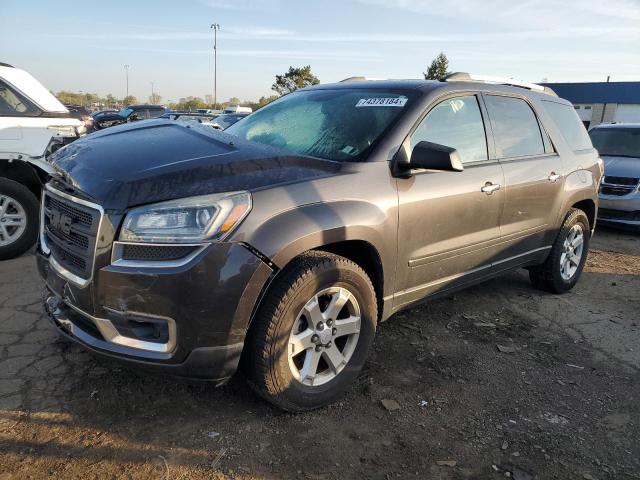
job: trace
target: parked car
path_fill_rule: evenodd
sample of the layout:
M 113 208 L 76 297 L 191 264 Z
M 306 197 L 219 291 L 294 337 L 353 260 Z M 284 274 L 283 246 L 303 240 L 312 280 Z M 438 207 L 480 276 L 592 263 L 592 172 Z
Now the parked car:
M 229 106 L 224 109 L 224 113 L 227 114 L 238 114 L 240 113 L 249 114 L 253 112 L 252 108 L 237 105 L 233 106 Z
M 53 169 L 47 159 L 49 154 L 76 139 L 86 131 L 82 122 L 70 116 L 69 112 L 51 93 L 26 71 L 1 63 L 0 68 L 0 261 L 20 255 L 33 246 L 37 239 L 39 219 L 39 202 L 42 186 Z
M 91 113 L 88 109 L 82 106 L 74 105 L 65 105 L 71 116 L 81 121 L 84 125 L 87 132 L 91 132 L 93 129 L 94 118 Z
M 113 126 L 129 122 L 159 117 L 168 111 L 164 106 L 158 105 L 133 105 L 125 107 L 116 113 L 105 113 L 94 118 L 94 125 L 96 130 L 99 130 Z
M 256 393 L 286 410 L 310 410 L 334 401 L 354 381 L 365 362 L 379 322 L 405 308 L 525 266 L 535 287 L 557 293 L 569 291 L 581 276 L 595 222 L 602 163 L 572 105 L 541 86 L 505 80 L 506 86 L 466 74 L 454 74 L 445 81 L 361 81 L 309 87 L 283 97 L 222 132 L 164 119 L 123 126 L 116 132 L 95 133 L 54 155 L 58 174 L 46 185 L 38 266 L 47 287 L 46 307 L 60 332 L 95 352 L 139 367 L 224 384 L 241 364 Z
M 223 113 L 221 110 L 209 109 L 196 109 L 195 112 L 200 114 L 213 115 L 219 115 Z
M 599 152 L 604 161 L 605 173 L 600 190 L 600 197 L 599 221 L 603 224 L 636 230 L 640 230 L 640 124 L 601 124 L 591 129 L 589 133 L 594 146 Z
M 118 110 L 112 109 L 102 109 L 104 110 L 99 110 L 91 113 L 91 116 L 95 118 L 104 114 L 111 113 L 118 113 Z
M 218 115 L 214 114 L 209 114 L 189 112 L 168 112 L 164 114 L 159 118 L 166 118 L 168 119 L 186 122 L 196 122 L 200 124 L 216 128 L 220 128 L 215 122 Z
M 225 114 L 217 116 L 214 121 L 214 127 L 224 130 L 230 126 L 234 124 L 243 118 L 249 115 L 249 113 L 241 113 L 237 114 Z

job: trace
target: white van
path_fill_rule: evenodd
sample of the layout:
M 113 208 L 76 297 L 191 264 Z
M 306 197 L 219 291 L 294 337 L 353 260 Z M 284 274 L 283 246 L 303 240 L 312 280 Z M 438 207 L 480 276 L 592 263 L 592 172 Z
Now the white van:
M 224 109 L 224 114 L 248 113 L 252 113 L 252 109 L 253 108 L 236 105 L 234 106 L 229 106 Z
M 25 252 L 34 244 L 38 236 L 39 214 L 39 199 L 42 185 L 53 171 L 46 157 L 86 132 L 82 121 L 70 117 L 68 110 L 41 84 L 27 72 L 0 62 L 0 260 L 15 257 Z

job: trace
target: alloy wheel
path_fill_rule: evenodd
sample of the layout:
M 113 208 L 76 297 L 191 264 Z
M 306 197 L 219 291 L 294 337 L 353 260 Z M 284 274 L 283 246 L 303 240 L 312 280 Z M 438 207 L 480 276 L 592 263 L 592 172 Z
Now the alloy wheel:
M 288 360 L 291 371 L 295 379 L 304 385 L 315 386 L 324 384 L 335 378 L 347 365 L 356 348 L 360 334 L 361 317 L 359 305 L 354 295 L 346 288 L 338 287 L 329 287 L 315 294 L 303 307 L 296 318 L 289 337 L 288 346 Z
M 21 237 L 27 226 L 27 216 L 24 207 L 16 200 L 9 196 L 0 194 L 0 246 L 5 246 L 13 243 Z
M 578 270 L 583 255 L 584 239 L 584 232 L 580 224 L 576 224 L 569 230 L 568 234 L 563 243 L 563 248 L 560 260 L 561 277 L 566 281 L 570 281 Z

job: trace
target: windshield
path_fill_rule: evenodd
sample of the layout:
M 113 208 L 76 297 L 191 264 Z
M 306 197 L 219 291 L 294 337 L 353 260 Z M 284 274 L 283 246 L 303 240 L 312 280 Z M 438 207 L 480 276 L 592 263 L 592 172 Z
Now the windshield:
M 594 129 L 589 132 L 593 145 L 598 151 L 600 155 L 607 156 L 615 156 L 636 157 L 640 158 L 640 128 L 633 129 L 631 128 L 601 128 L 599 129 Z
M 275 102 L 268 105 L 228 128 L 226 132 L 244 139 L 286 149 L 294 153 L 339 161 L 357 161 L 365 158 L 371 148 L 400 117 L 407 103 L 414 94 L 410 92 L 385 91 L 369 89 L 337 89 L 333 90 L 312 90 L 292 93 Z
M 118 115 L 125 118 L 133 111 L 133 109 L 129 107 L 126 107 L 124 108 L 118 112 Z

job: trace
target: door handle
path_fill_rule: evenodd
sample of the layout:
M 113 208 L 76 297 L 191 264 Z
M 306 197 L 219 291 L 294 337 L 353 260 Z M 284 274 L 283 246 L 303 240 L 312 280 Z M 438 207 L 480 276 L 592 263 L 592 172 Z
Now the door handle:
M 501 184 L 494 184 L 490 182 L 487 182 L 482 188 L 481 186 L 481 191 L 489 195 L 490 195 L 495 191 L 499 190 L 501 186 L 499 185 Z
M 555 183 L 560 177 L 560 175 L 555 173 L 556 172 L 550 172 L 552 173 L 548 176 L 548 180 L 553 183 Z

